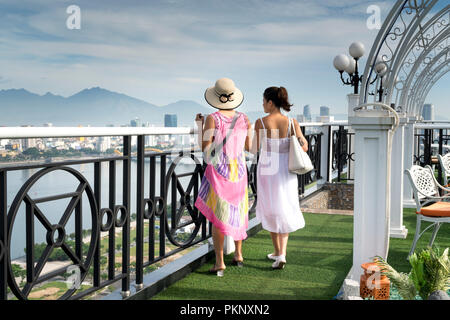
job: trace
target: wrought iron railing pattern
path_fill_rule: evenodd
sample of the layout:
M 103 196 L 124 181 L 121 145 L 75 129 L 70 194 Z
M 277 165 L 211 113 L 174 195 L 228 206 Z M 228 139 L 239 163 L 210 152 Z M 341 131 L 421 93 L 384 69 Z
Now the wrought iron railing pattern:
M 332 167 L 333 171 L 337 171 L 337 181 L 346 180 L 344 181 L 352 180 L 350 176 L 354 161 L 354 152 L 352 148 L 352 137 L 355 135 L 343 126 L 339 126 L 338 130 L 333 131 L 332 136 L 333 149 L 332 162 Z M 344 172 L 345 168 L 347 168 L 347 178 L 342 177 L 342 173 Z

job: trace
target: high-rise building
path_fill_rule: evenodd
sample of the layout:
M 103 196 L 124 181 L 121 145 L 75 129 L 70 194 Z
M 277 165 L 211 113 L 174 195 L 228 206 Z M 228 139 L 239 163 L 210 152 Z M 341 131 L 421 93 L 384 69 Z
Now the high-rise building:
M 312 120 L 311 110 L 310 105 L 305 105 L 307 106 L 304 106 L 303 114 L 305 122 L 311 122 Z
M 135 119 L 130 121 L 131 128 L 132 127 L 141 127 L 141 121 L 140 119 L 136 117 Z
M 155 146 L 157 145 L 157 141 L 156 137 L 158 137 L 155 135 L 146 135 L 145 138 L 145 146 Z M 150 122 L 146 121 L 148 122 L 143 122 L 142 125 L 144 127 L 152 127 L 154 126 L 150 124 Z
M 111 148 L 111 137 L 99 137 L 97 141 L 96 146 L 97 151 L 104 152 L 109 149 Z
M 22 152 L 30 148 L 32 148 L 36 147 L 36 139 L 30 138 L 28 139 L 21 139 Z M 30 125 L 23 125 L 20 127 L 33 127 Z
M 165 114 L 164 117 L 164 126 L 167 127 L 177 127 L 177 115 L 175 114 Z
M 297 120 L 300 124 L 301 123 L 305 122 L 305 118 L 304 115 L 300 115 L 302 114 L 298 115 L 297 116 Z
M 425 120 L 430 120 L 434 121 L 435 119 L 434 109 L 434 105 L 432 104 L 424 104 L 422 112 L 422 116 L 424 119 Z
M 328 116 L 330 115 L 330 111 L 329 107 L 325 106 L 321 106 L 320 109 L 320 116 Z

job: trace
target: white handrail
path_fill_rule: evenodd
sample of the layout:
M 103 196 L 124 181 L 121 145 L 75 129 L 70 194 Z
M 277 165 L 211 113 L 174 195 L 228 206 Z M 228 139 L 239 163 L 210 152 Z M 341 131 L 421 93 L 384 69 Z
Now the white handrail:
M 188 135 L 197 133 L 197 129 L 190 127 L 0 127 L 0 139 L 15 139 L 38 138 L 60 138 L 83 137 L 119 136 L 155 135 Z M 327 123 L 299 123 L 300 126 L 307 127 L 338 126 L 347 126 L 349 122 L 344 120 Z
M 0 127 L 0 139 L 34 138 L 57 138 L 80 137 L 120 136 L 143 135 L 167 135 L 171 134 L 176 135 L 183 135 L 194 134 L 194 129 L 187 127 L 109 127 Z
M 415 129 L 450 129 L 450 124 L 428 124 L 416 123 L 414 126 Z

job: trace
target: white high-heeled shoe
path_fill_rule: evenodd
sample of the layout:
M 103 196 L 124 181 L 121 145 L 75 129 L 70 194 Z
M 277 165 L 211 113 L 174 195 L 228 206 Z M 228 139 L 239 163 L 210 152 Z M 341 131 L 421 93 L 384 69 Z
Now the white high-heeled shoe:
M 286 259 L 284 255 L 280 255 L 280 257 L 279 255 L 273 264 L 272 263 L 272 268 L 275 269 L 282 269 L 284 268 L 286 263 Z

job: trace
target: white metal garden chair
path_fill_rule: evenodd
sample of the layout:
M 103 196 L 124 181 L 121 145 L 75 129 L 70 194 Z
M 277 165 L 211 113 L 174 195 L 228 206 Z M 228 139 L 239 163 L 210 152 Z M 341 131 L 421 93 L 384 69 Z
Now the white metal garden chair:
M 434 229 L 428 246 L 432 246 L 441 225 L 450 222 L 450 202 L 446 202 L 445 200 L 450 200 L 450 189 L 444 187 L 439 184 L 436 179 L 432 168 L 428 165 L 423 168 L 419 166 L 413 165 L 410 169 L 404 170 L 410 181 L 413 191 L 417 209 L 416 211 L 417 215 L 416 231 L 411 249 L 408 255 L 408 259 L 413 253 L 419 239 L 425 231 L 434 226 Z M 422 221 L 433 222 L 421 232 L 421 225 Z M 443 196 L 440 196 L 439 190 L 441 189 L 445 192 Z
M 442 157 L 439 153 L 437 156 L 443 173 L 445 178 L 445 182 L 446 186 L 448 186 L 450 177 L 450 153 L 448 153 L 443 156 Z

